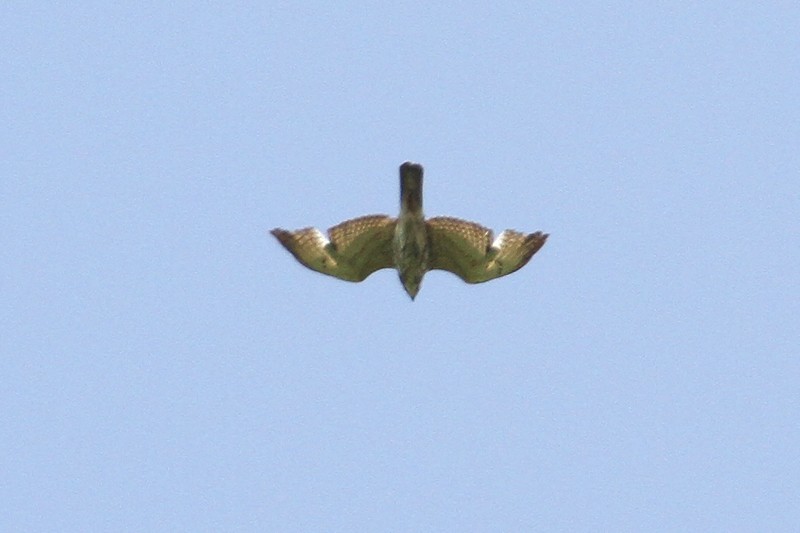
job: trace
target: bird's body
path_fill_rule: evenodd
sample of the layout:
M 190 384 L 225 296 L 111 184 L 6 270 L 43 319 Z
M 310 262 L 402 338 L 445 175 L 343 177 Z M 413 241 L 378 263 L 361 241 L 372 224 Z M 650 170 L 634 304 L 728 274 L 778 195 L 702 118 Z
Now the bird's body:
M 400 167 L 401 199 L 400 213 L 397 219 L 393 240 L 393 252 L 394 262 L 406 292 L 414 299 L 419 290 L 424 275 L 429 269 L 430 243 L 422 209 L 422 167 L 411 163 L 405 163 Z
M 426 271 L 438 269 L 453 272 L 468 283 L 479 283 L 512 273 L 525 265 L 544 244 L 548 236 L 540 231 L 527 235 L 508 229 L 493 241 L 491 230 L 474 223 L 450 217 L 436 217 L 426 220 L 422 208 L 422 194 L 423 168 L 418 164 L 407 162 L 400 166 L 401 212 L 396 219 L 385 215 L 371 215 L 350 220 L 328 229 L 329 239 L 315 228 L 306 228 L 292 232 L 276 228 L 271 232 L 302 264 L 316 271 L 349 281 L 361 281 L 373 272 L 383 268 L 396 268 L 406 292 L 414 300 Z

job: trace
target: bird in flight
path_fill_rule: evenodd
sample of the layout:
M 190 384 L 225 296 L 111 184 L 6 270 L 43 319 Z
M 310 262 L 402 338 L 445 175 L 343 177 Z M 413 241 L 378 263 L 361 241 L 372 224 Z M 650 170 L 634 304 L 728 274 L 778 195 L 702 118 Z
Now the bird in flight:
M 400 167 L 400 213 L 396 218 L 385 215 L 370 215 L 348 220 L 328 229 L 327 236 L 317 229 L 310 227 L 293 231 L 277 228 L 270 231 L 298 261 L 310 269 L 347 281 L 361 282 L 375 271 L 386 268 L 396 268 L 405 290 L 413 301 L 419 290 L 424 274 L 431 270 L 444 270 L 454 273 L 467 283 L 481 283 L 512 273 L 524 266 L 545 243 L 549 235 L 540 231 L 525 234 L 512 230 L 505 230 L 495 239 L 491 230 L 476 223 L 450 217 L 441 216 L 425 219 L 422 208 L 423 166 L 405 161 Z

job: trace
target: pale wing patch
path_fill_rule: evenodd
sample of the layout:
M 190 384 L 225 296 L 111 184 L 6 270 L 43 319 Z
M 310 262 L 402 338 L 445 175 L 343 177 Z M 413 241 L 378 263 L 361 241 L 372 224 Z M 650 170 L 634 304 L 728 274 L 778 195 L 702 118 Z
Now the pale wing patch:
M 310 228 L 307 230 L 309 242 L 313 242 L 315 246 L 322 248 L 326 246 L 330 243 L 329 239 L 317 228 Z
M 503 243 L 507 241 L 506 237 L 508 232 L 507 230 L 502 232 L 496 237 L 491 246 L 493 249 L 498 250 L 503 247 Z

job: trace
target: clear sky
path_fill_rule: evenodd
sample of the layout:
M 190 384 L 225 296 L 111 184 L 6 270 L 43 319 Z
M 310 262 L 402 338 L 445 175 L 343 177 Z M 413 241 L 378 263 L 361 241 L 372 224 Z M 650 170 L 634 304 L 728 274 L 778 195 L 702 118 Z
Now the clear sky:
M 5 3 L 0 10 L 0 151 L 0 531 L 799 531 L 800 522 L 800 9 L 796 2 L 542 2 L 440 3 L 261 2 L 192 3 L 180 2 Z M 425 213 L 463 217 L 493 228 L 550 232 L 548 244 L 520 272 L 486 284 L 468 285 L 446 272 L 430 272 L 412 303 L 392 270 L 383 270 L 356 285 L 303 269 L 267 232 L 274 227 L 331 226 L 349 217 L 398 211 L 398 165 L 406 159 L 425 165 Z

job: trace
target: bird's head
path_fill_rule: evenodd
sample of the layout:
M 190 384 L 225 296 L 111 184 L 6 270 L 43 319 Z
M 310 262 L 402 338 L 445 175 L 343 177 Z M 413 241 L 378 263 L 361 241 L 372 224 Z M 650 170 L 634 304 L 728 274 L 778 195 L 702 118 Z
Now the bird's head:
M 419 164 L 406 161 L 400 165 L 401 210 L 412 212 L 421 212 L 422 208 L 422 191 L 423 167 Z

